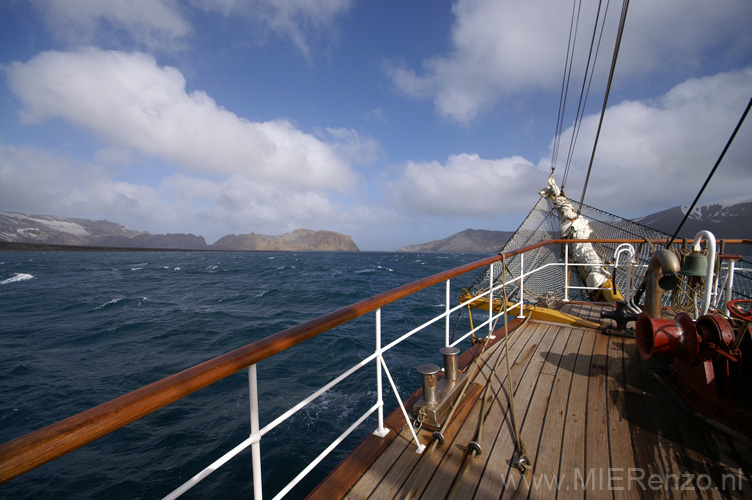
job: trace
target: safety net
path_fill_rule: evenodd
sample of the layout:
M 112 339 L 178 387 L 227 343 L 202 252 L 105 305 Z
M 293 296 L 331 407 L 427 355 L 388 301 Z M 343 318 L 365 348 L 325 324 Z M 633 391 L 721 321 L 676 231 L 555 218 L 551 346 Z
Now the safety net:
M 614 255 L 620 243 L 595 243 L 591 246 L 596 251 L 604 265 L 604 270 L 612 279 L 618 289 L 626 296 L 633 295 L 640 288 L 648 262 L 657 248 L 649 239 L 668 239 L 671 235 L 593 207 L 583 204 L 581 214 L 589 223 L 592 232 L 590 237 L 596 239 L 640 239 L 643 243 L 631 244 L 634 255 L 634 274 L 630 277 L 629 269 L 632 258 L 628 252 L 620 252 L 617 261 Z M 540 270 L 524 278 L 521 287 L 519 281 L 509 285 L 506 291 L 510 303 L 519 301 L 522 288 L 525 303 L 530 304 L 567 298 L 569 300 L 587 300 L 592 297 L 581 274 L 575 266 L 563 267 L 565 252 L 564 245 L 547 245 L 527 253 L 506 259 L 507 276 L 519 276 L 524 263 L 525 274 L 536 268 Z M 559 217 L 550 197 L 541 197 L 512 237 L 498 253 L 504 253 L 543 241 L 561 238 Z M 677 310 L 686 309 L 688 300 L 696 298 L 703 284 L 691 282 L 680 276 L 680 283 L 675 292 L 664 295 L 663 305 L 674 305 Z M 503 267 L 501 261 L 493 266 L 493 281 L 490 268 L 480 275 L 468 289 L 472 297 L 488 291 L 491 281 L 497 285 L 502 278 Z M 734 298 L 749 298 L 752 293 L 752 274 L 744 268 L 745 262 L 738 262 L 734 278 Z M 725 282 L 729 278 L 722 273 L 729 265 L 725 262 L 713 302 L 722 303 L 725 299 Z M 673 248 L 680 257 L 692 250 L 682 249 L 682 240 L 677 240 Z M 496 290 L 493 298 L 502 298 L 503 290 Z M 580 203 L 570 201 L 575 210 L 580 210 Z M 627 281 L 631 281 L 631 291 L 627 290 Z M 565 283 L 569 284 L 569 290 L 565 294 Z

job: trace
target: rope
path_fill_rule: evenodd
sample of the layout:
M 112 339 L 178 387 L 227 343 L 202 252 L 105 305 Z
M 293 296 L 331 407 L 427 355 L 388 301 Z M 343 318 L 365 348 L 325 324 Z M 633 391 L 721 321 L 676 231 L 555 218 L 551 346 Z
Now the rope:
M 505 327 L 505 341 L 504 346 L 505 350 L 504 357 L 506 360 L 507 375 L 510 386 L 509 401 L 510 399 L 510 411 L 514 435 L 516 441 L 517 449 L 520 458 L 518 463 L 520 472 L 524 475 L 530 462 L 527 459 L 525 446 L 518 428 L 514 403 L 514 383 L 512 378 L 508 347 L 508 329 L 507 312 L 505 307 L 504 313 Z M 506 268 L 505 257 L 503 257 L 502 262 L 505 270 Z M 506 287 L 504 287 L 504 297 L 506 305 Z
M 578 217 L 581 213 L 593 164 L 599 138 L 606 109 L 611 87 L 620 45 L 624 29 L 629 2 L 629 0 L 624 0 L 616 42 L 607 84 L 597 130 L 585 181 L 578 211 Z
M 566 103 L 568 99 L 569 81 L 573 64 L 574 56 L 574 45 L 576 45 L 576 27 L 579 23 L 579 11 L 576 7 L 576 0 L 573 4 L 572 15 L 570 21 L 570 28 L 566 59 L 560 95 L 559 109 L 558 111 L 556 128 L 554 138 L 554 144 L 552 148 L 551 171 L 551 175 L 555 172 L 561 135 L 566 107 Z M 577 17 L 578 21 L 575 25 L 575 9 L 578 12 Z
M 450 344 L 453 343 L 455 338 L 457 329 L 462 315 L 463 309 L 460 309 L 454 326 L 450 342 Z M 472 318 L 471 320 L 471 329 L 472 327 Z
M 666 249 L 670 247 L 676 237 L 694 208 L 699 199 L 729 148 L 752 106 L 752 99 L 750 99 L 738 123 L 726 144 L 723 150 L 698 193 L 691 206 L 687 211 L 684 217 L 666 246 Z
M 566 162 L 562 185 L 565 185 L 570 169 L 575 147 L 580 131 L 585 110 L 589 96 L 590 89 L 594 76 L 596 64 L 605 27 L 610 1 L 607 1 L 604 13 L 597 45 L 593 55 L 593 50 L 595 43 L 595 39 L 598 28 L 598 22 L 602 5 L 602 0 L 600 0 L 598 5 L 588 57 L 583 77 L 582 85 L 575 121 L 576 126 L 574 127 Z M 588 79 L 588 71 L 590 71 L 589 81 Z M 591 66 L 591 57 L 592 59 L 592 69 Z
M 425 457 L 429 456 L 438 447 L 439 441 L 434 433 L 432 440 L 431 446 L 428 451 L 421 458 L 415 471 L 411 477 L 409 488 L 408 488 L 404 497 L 405 500 L 412 498 L 415 493 L 416 482 L 416 478 L 420 476 L 424 467 L 426 462 L 429 461 Z
M 460 473 L 451 489 L 447 497 L 447 500 L 454 500 L 458 490 L 458 485 L 461 484 L 464 478 L 467 474 L 469 470 L 472 460 L 467 460 L 471 456 L 470 452 L 464 456 L 463 466 Z M 473 448 L 472 453 L 472 458 L 476 458 L 475 451 Z
M 526 449 L 517 425 L 514 403 L 514 382 L 512 378 L 509 357 L 509 344 L 511 340 L 508 328 L 507 301 L 506 286 L 504 286 L 504 327 L 505 331 L 504 344 L 504 359 L 506 359 L 507 379 L 510 385 L 509 396 L 512 425 L 516 446 L 516 451 L 519 456 L 515 466 L 524 476 L 530 465 L 526 455 Z M 488 393 L 491 387 L 491 381 L 501 362 L 501 357 L 499 357 L 490 373 L 482 397 L 481 407 L 475 439 L 468 446 L 463 465 L 459 475 L 451 489 L 447 498 L 449 500 L 453 500 L 464 477 L 467 473 L 472 462 L 471 458 L 475 458 L 481 454 L 480 443 L 482 439 L 482 434 L 486 418 L 486 407 L 488 400 Z M 504 283 L 508 269 L 505 257 L 502 253 L 502 270 Z M 527 316 L 525 323 L 531 318 Z

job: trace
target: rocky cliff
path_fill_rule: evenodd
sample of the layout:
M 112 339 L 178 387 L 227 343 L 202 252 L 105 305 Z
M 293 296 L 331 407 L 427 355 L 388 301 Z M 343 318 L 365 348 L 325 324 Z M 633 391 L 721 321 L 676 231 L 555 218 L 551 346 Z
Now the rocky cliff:
M 266 251 L 308 251 L 312 250 L 321 251 L 359 251 L 351 236 L 331 231 L 314 231 L 306 229 L 298 229 L 294 231 L 278 236 L 272 236 L 252 233 L 237 235 L 233 234 L 224 236 L 211 246 L 212 248 Z
M 484 230 L 468 229 L 443 239 L 416 245 L 409 245 L 401 248 L 397 251 L 414 252 L 466 252 L 495 253 L 499 251 L 515 232 Z

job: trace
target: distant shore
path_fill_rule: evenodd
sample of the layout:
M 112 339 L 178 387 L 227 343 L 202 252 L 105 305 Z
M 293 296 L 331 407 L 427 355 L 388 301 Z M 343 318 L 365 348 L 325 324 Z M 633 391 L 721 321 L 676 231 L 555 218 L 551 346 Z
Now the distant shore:
M 0 242 L 0 251 L 29 252 L 47 251 L 70 252 L 255 252 L 255 250 L 231 250 L 209 249 L 190 249 L 166 248 L 117 247 L 86 246 L 51 244 L 42 244 L 1 241 Z

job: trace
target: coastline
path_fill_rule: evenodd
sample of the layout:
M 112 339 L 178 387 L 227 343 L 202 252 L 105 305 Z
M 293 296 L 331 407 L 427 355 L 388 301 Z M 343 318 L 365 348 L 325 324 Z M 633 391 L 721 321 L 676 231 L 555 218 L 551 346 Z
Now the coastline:
M 266 250 L 234 250 L 210 248 L 204 249 L 172 248 L 119 247 L 89 246 L 71 245 L 26 243 L 18 242 L 0 241 L 0 251 L 21 252 L 37 252 L 41 251 L 58 252 L 205 252 L 241 253 L 256 252 L 269 252 Z M 282 250 L 275 250 L 275 252 L 285 252 Z

